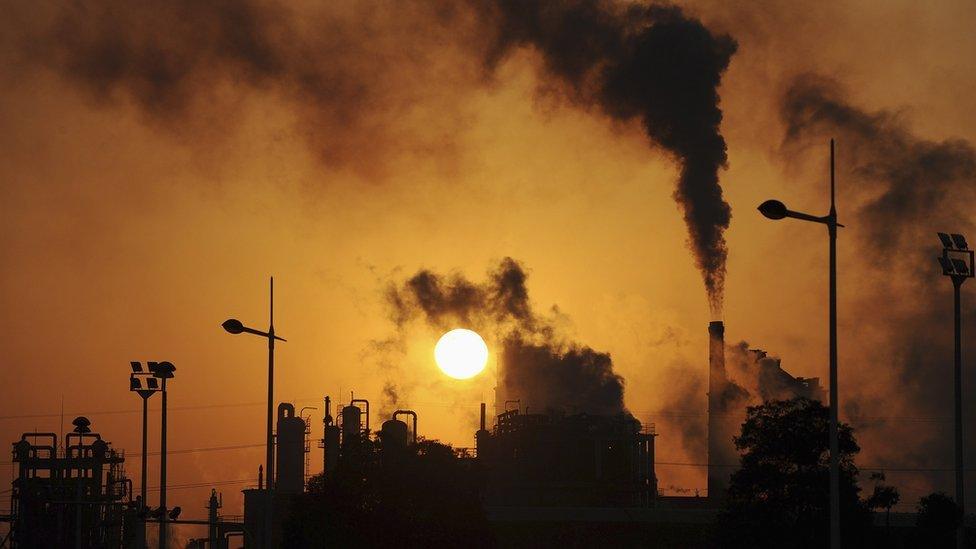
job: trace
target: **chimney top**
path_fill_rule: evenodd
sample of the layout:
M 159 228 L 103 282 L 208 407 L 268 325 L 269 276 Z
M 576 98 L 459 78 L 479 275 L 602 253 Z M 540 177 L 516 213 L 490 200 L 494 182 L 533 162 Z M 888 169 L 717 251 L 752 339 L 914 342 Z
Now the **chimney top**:
M 717 321 L 711 321 L 708 328 L 710 333 L 723 334 L 724 332 L 724 322 L 719 320 Z

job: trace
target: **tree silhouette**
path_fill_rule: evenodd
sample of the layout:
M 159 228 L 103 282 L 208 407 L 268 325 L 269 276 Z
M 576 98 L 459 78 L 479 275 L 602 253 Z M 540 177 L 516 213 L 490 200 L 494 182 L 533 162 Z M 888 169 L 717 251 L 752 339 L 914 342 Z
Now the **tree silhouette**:
M 890 535 L 890 511 L 892 507 L 898 503 L 900 499 L 900 495 L 898 491 L 895 487 L 884 484 L 885 476 L 883 472 L 871 473 L 871 480 L 879 482 L 874 487 L 873 493 L 867 500 L 866 504 L 871 510 L 881 509 L 885 509 L 886 540 Z
M 479 497 L 481 475 L 474 460 L 457 458 L 452 447 L 435 441 L 423 440 L 406 448 L 383 448 L 381 443 L 364 436 L 344 443 L 336 471 L 328 476 L 316 475 L 309 480 L 307 492 L 296 498 L 283 528 L 284 546 L 289 547 L 483 547 L 492 545 L 492 537 Z
M 727 506 L 719 520 L 719 544 L 730 547 L 827 547 L 829 534 L 829 410 L 819 402 L 803 398 L 782 401 L 769 401 L 761 405 L 748 408 L 740 436 L 735 438 L 735 445 L 741 453 L 741 468 L 732 475 L 727 497 Z M 853 547 L 864 538 L 871 521 L 870 512 L 858 496 L 860 490 L 856 482 L 858 471 L 852 460 L 859 449 L 849 425 L 839 424 L 840 488 L 842 535 L 846 544 Z
M 955 530 L 958 526 L 961 519 L 961 514 L 959 508 L 951 497 L 941 492 L 936 492 L 920 498 L 916 520 L 916 524 L 919 530 L 918 535 L 926 541 L 928 547 L 937 548 L 954 546 Z

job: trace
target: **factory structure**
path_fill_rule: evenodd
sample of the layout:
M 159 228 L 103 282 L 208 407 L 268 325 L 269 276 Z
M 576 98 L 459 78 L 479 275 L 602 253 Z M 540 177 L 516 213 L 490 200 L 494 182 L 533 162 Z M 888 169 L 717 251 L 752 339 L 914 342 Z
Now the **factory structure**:
M 752 395 L 744 388 L 731 379 L 726 364 L 725 327 L 723 321 L 713 321 L 708 325 L 709 347 L 708 365 L 707 430 L 707 504 L 712 507 L 722 505 L 731 475 L 739 466 L 739 456 L 732 439 L 740 432 L 747 405 L 768 400 L 804 397 L 813 400 L 823 400 L 824 392 L 818 378 L 795 377 L 782 369 L 780 360 L 768 357 L 767 352 L 757 349 L 748 350 L 750 362 L 748 375 L 754 382 L 754 390 L 760 394 Z
M 134 540 L 136 508 L 131 501 L 132 486 L 124 471 L 124 459 L 97 433 L 91 432 L 90 421 L 84 417 L 77 417 L 73 423 L 75 429 L 64 437 L 63 446 L 59 446 L 58 434 L 47 432 L 27 432 L 13 446 L 13 460 L 16 472 L 11 491 L 11 526 L 7 541 L 12 548 L 69 547 L 122 547 Z
M 484 476 L 482 502 L 492 521 L 534 516 L 534 510 L 548 510 L 547 520 L 591 520 L 590 516 L 613 516 L 613 509 L 624 510 L 628 520 L 661 521 L 655 513 L 680 508 L 719 509 L 732 472 L 739 462 L 732 438 L 737 434 L 750 400 L 803 396 L 814 399 L 824 398 L 818 379 L 793 377 L 782 369 L 779 361 L 758 350 L 748 350 L 759 394 L 753 395 L 732 380 L 727 369 L 723 322 L 709 324 L 707 419 L 707 497 L 659 497 L 655 466 L 655 432 L 653 424 L 643 424 L 629 414 L 606 415 L 529 412 L 518 399 L 495 402 L 495 417 L 488 418 L 486 402 L 481 404 L 480 427 L 474 435 L 475 448 L 457 453 L 457 459 L 470 460 Z M 230 536 L 242 535 L 247 548 L 264 545 L 268 504 L 271 508 L 271 546 L 280 546 L 283 526 L 295 497 L 307 489 L 310 422 L 296 413 L 293 403 L 278 404 L 275 442 L 275 478 L 265 478 L 260 468 L 258 486 L 244 490 L 243 523 L 222 521 L 220 498 L 212 492 L 207 520 L 179 520 L 178 515 L 162 517 L 134 493 L 124 468 L 124 457 L 92 430 L 86 418 L 75 419 L 75 428 L 59 447 L 57 433 L 25 433 L 13 446 L 13 459 L 17 470 L 11 493 L 8 547 L 145 547 L 146 522 L 209 524 L 208 538 L 193 540 L 191 547 L 222 548 Z M 321 472 L 327 477 L 335 472 L 344 454 L 363 442 L 375 440 L 383 456 L 404 451 L 418 440 L 418 414 L 411 410 L 397 410 L 372 430 L 369 400 L 354 397 L 333 411 L 333 399 L 327 395 L 324 400 Z M 668 521 L 685 520 L 672 514 Z

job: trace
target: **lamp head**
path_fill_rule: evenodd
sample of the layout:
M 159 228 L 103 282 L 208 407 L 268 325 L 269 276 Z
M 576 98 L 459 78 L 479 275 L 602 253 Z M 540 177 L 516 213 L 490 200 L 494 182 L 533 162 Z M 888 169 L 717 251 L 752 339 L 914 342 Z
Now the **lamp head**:
M 244 330 L 244 326 L 239 320 L 235 319 L 229 319 L 222 323 L 222 327 L 229 333 L 234 334 L 241 334 Z
M 782 202 L 775 200 L 767 200 L 760 205 L 758 209 L 764 216 L 770 219 L 777 220 L 787 217 L 788 209 Z

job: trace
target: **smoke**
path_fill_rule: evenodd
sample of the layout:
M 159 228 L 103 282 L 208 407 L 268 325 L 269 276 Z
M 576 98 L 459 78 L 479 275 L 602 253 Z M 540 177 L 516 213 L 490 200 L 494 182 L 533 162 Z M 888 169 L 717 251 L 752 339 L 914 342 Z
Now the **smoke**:
M 394 383 L 390 381 L 385 381 L 382 390 L 382 398 L 379 413 L 380 417 L 391 417 L 394 411 L 400 408 L 400 399 L 398 386 Z
M 49 67 L 100 105 L 134 105 L 147 122 L 197 146 L 228 133 L 249 96 L 269 97 L 294 111 L 297 129 L 323 164 L 333 169 L 346 169 L 372 180 L 386 177 L 384 159 L 400 156 L 437 158 L 441 163 L 456 153 L 455 136 L 464 125 L 463 92 L 477 89 L 516 49 L 529 48 L 541 54 L 540 88 L 562 92 L 577 107 L 597 110 L 615 121 L 641 121 L 650 141 L 674 157 L 681 172 L 673 195 L 683 213 L 697 267 L 701 271 L 713 314 L 720 317 L 727 256 L 724 234 L 732 216 L 719 184 L 718 170 L 727 164 L 726 145 L 719 129 L 722 119 L 717 88 L 737 46 L 732 37 L 712 34 L 702 23 L 670 5 L 634 5 L 602 0 L 470 2 L 398 2 L 379 10 L 360 4 L 293 11 L 289 6 L 256 0 L 203 2 L 179 0 L 162 4 L 121 2 L 58 5 L 48 10 L 22 10 L 11 17 L 10 32 L 21 42 L 22 65 Z
M 450 16 L 453 10 L 436 2 L 406 2 L 380 10 L 361 4 L 298 8 L 271 0 L 220 0 L 209 2 L 178 0 L 164 3 L 101 2 L 51 5 L 48 9 L 17 9 L 7 30 L 20 41 L 21 67 L 45 67 L 54 71 L 98 106 L 134 107 L 145 123 L 197 148 L 210 148 L 239 124 L 248 101 L 256 97 L 266 105 L 282 105 L 294 116 L 296 132 L 304 138 L 310 150 L 328 169 L 347 170 L 371 180 L 387 177 L 385 158 L 406 157 L 452 156 L 453 135 L 463 121 L 454 88 L 479 80 L 478 70 L 455 60 L 449 46 L 460 47 L 452 36 L 463 18 Z
M 782 97 L 781 114 L 787 130 L 783 151 L 794 160 L 810 143 L 823 143 L 827 137 L 837 137 L 841 220 L 849 224 L 840 237 L 854 246 L 842 284 L 862 283 L 847 306 L 859 311 L 885 311 L 884 315 L 858 314 L 849 321 L 860 336 L 846 358 L 859 368 L 845 368 L 841 380 L 846 412 L 855 422 L 859 437 L 870 439 L 861 446 L 878 450 L 874 459 L 928 467 L 946 467 L 951 453 L 952 338 L 951 285 L 934 259 L 942 251 L 935 231 L 972 233 L 973 219 L 967 208 L 976 196 L 976 151 L 970 143 L 959 139 L 933 141 L 912 133 L 903 115 L 886 111 L 869 111 L 851 104 L 837 81 L 808 73 L 793 80 Z M 857 423 L 859 416 L 915 418 L 911 421 Z M 976 306 L 964 300 L 963 325 L 976 321 Z M 971 356 L 976 348 L 964 338 L 964 356 Z M 972 379 L 965 380 L 964 394 L 972 394 Z M 891 440 L 910 441 L 917 445 L 899 443 L 895 448 Z M 976 450 L 970 436 L 967 451 Z M 897 393 L 898 400 L 885 397 Z M 916 418 L 932 418 L 922 423 Z
M 667 5 L 628 5 L 592 0 L 553 2 L 511 0 L 486 4 L 484 9 L 497 31 L 487 59 L 491 68 L 517 47 L 531 46 L 542 55 L 543 70 L 549 78 L 562 85 L 571 101 L 584 106 L 594 106 L 614 120 L 640 120 L 650 140 L 672 154 L 680 165 L 680 177 L 673 195 L 682 210 L 689 235 L 689 243 L 706 287 L 713 316 L 721 316 L 727 253 L 724 232 L 730 224 L 731 211 L 719 185 L 718 170 L 727 164 L 726 144 L 719 130 L 722 117 L 717 89 L 737 45 L 729 35 L 713 35 L 700 21 L 686 16 L 679 7 Z
M 505 258 L 489 273 L 485 282 L 475 284 L 459 274 L 445 276 L 423 269 L 405 281 L 391 285 L 386 293 L 392 319 L 401 331 L 414 320 L 438 331 L 459 327 L 474 329 L 497 344 L 501 348 L 499 383 L 507 398 L 521 400 L 522 404 L 535 410 L 571 413 L 617 414 L 626 413 L 623 402 L 624 380 L 614 372 L 610 355 L 573 342 L 563 341 L 557 337 L 552 319 L 538 315 L 533 311 L 526 286 L 527 273 L 520 263 L 511 258 Z

